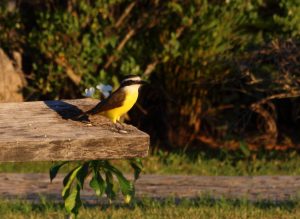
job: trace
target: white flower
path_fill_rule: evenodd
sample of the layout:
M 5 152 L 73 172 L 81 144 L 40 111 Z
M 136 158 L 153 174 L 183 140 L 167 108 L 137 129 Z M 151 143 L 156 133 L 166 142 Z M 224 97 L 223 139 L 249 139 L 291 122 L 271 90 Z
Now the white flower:
M 83 96 L 88 97 L 92 97 L 93 96 L 95 92 L 95 88 L 93 87 L 89 87 L 91 88 L 86 88 L 84 93 Z
M 101 83 L 97 85 L 96 88 L 102 93 L 105 98 L 107 98 L 110 94 L 112 90 L 112 86 L 110 85 L 105 85 Z

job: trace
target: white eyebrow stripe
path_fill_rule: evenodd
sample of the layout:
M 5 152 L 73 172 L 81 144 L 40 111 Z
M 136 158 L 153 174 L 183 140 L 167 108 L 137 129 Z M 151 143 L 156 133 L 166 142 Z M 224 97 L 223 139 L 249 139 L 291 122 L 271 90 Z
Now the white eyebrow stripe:
M 141 78 L 138 76 L 134 77 L 131 77 L 123 80 L 122 82 L 129 81 L 141 81 Z

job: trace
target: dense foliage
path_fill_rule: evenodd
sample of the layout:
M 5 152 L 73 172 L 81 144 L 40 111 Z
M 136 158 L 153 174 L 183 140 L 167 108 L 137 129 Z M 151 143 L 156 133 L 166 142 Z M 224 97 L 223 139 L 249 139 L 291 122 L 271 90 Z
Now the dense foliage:
M 161 140 L 163 146 L 177 146 L 201 145 L 239 147 L 245 140 L 250 147 L 264 146 L 273 148 L 277 145 L 292 145 L 296 140 L 294 131 L 298 129 L 299 65 L 300 2 L 296 0 L 218 0 L 210 1 L 206 0 L 188 1 L 171 0 L 167 1 L 151 0 L 147 1 L 105 0 L 88 1 L 83 0 L 20 1 L 19 5 L 8 7 L 10 1 L 1 1 L 0 22 L 0 47 L 4 48 L 8 54 L 16 50 L 22 52 L 24 69 L 28 83 L 24 93 L 26 99 L 51 99 L 79 97 L 85 87 L 94 86 L 100 82 L 118 86 L 118 79 L 127 74 L 139 74 L 151 81 L 151 86 L 145 87 L 140 103 L 131 114 L 131 121 L 139 125 L 145 130 L 152 134 L 152 140 Z

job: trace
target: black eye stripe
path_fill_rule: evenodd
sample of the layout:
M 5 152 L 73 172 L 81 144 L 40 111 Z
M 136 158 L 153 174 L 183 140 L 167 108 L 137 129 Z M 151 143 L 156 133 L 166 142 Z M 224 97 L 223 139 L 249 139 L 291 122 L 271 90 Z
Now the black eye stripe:
M 139 80 L 127 80 L 123 82 L 122 81 L 121 86 L 127 86 L 137 84 L 141 84 L 141 81 Z

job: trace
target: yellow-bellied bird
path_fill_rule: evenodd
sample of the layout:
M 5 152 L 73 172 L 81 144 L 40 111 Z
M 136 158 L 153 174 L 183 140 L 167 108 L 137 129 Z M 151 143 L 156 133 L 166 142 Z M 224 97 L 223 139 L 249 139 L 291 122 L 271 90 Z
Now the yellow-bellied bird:
M 108 97 L 97 104 L 96 106 L 82 114 L 80 117 L 86 115 L 93 115 L 97 114 L 102 115 L 110 119 L 114 123 L 120 120 L 120 117 L 128 112 L 133 106 L 136 102 L 138 98 L 139 90 L 140 86 L 146 83 L 146 82 L 142 80 L 139 76 L 131 75 L 124 78 L 121 83 L 120 87 L 115 91 Z

